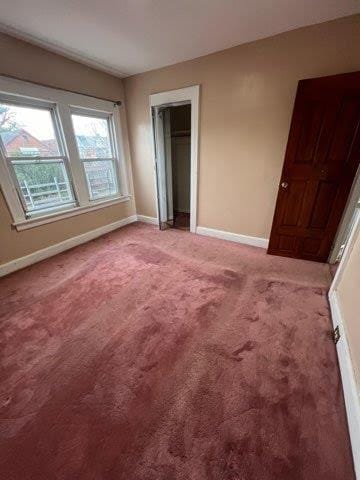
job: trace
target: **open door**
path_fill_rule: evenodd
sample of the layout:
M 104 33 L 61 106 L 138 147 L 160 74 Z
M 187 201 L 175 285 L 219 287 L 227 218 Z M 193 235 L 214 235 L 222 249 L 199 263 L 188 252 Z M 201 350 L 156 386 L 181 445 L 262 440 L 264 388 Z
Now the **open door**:
M 172 178 L 171 165 L 171 151 L 170 124 L 170 117 L 169 108 L 163 107 L 153 107 L 152 111 L 155 151 L 156 179 L 157 183 L 159 222 L 159 229 L 163 230 L 171 227 L 173 220 Z
M 352 185 L 360 160 L 360 72 L 351 73 L 300 81 L 297 93 L 279 189 L 271 234 L 268 253 L 278 255 L 323 262 L 327 261 Z

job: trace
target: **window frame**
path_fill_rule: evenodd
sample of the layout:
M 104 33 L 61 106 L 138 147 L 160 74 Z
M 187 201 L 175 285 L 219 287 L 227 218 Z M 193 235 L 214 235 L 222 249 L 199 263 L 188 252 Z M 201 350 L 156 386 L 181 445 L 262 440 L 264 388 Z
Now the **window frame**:
M 66 204 L 44 210 L 26 213 L 23 205 L 22 194 L 18 193 L 20 187 L 13 167 L 9 166 L 5 149 L 0 141 L 0 186 L 11 214 L 13 223 L 17 230 L 22 230 L 114 204 L 130 200 L 128 178 L 124 151 L 123 134 L 119 106 L 110 101 L 102 100 L 87 96 L 46 87 L 0 76 L 0 103 L 6 103 L 21 106 L 50 109 L 54 125 L 55 137 L 57 141 L 60 154 L 58 158 L 64 162 L 74 200 L 70 207 Z M 71 115 L 79 111 L 91 116 L 106 116 L 111 119 L 111 130 L 110 134 L 114 158 L 115 171 L 118 188 L 118 192 L 114 195 L 91 200 L 88 189 L 85 171 L 79 155 Z M 28 157 L 31 161 L 43 158 L 45 161 L 48 157 Z M 9 157 L 12 161 L 18 157 Z
M 73 131 L 77 148 L 77 154 L 85 174 L 89 200 L 92 203 L 106 199 L 116 198 L 121 192 L 122 187 L 121 182 L 120 161 L 120 155 L 117 147 L 116 136 L 116 130 L 115 126 L 114 115 L 107 112 L 95 111 L 90 109 L 75 107 L 70 107 L 71 117 L 74 115 L 96 118 L 105 119 L 107 122 L 111 152 L 113 156 L 111 157 L 85 158 L 81 158 L 78 144 L 76 140 L 76 136 L 75 127 L 72 118 Z M 85 171 L 84 163 L 93 161 L 105 161 L 108 160 L 112 161 L 114 166 L 115 179 L 117 186 L 117 193 L 97 199 L 91 198 L 91 190 Z
M 48 111 L 50 114 L 54 130 L 55 139 L 57 143 L 59 154 L 54 156 L 27 156 L 23 155 L 19 157 L 12 156 L 8 156 L 0 134 L 0 155 L 5 162 L 15 187 L 23 212 L 25 219 L 43 216 L 48 212 L 73 208 L 79 205 L 74 188 L 75 183 L 72 177 L 72 173 L 70 165 L 69 157 L 66 150 L 66 143 L 60 128 L 61 123 L 56 108 L 56 104 L 33 99 L 30 103 L 27 98 L 23 100 L 18 97 L 13 98 L 8 95 L 2 95 L 0 92 L 0 104 L 11 105 L 27 108 L 31 108 Z M 69 184 L 73 201 L 58 206 L 35 210 L 31 212 L 27 212 L 27 208 L 24 196 L 16 174 L 13 162 L 22 163 L 29 163 L 34 164 L 49 163 L 58 161 L 63 163 L 69 180 Z

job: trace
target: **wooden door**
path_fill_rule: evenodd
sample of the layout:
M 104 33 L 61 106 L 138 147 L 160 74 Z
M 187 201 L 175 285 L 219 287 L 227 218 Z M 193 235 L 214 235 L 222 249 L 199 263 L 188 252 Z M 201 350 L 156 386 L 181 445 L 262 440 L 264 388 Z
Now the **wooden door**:
M 299 81 L 298 87 L 274 216 L 268 252 L 272 254 L 323 262 L 327 261 L 332 245 L 360 160 L 360 72 Z

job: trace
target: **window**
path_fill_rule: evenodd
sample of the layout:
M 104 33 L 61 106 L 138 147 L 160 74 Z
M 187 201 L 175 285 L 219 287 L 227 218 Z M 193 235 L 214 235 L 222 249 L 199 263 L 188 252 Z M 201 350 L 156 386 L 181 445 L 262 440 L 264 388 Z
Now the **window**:
M 54 120 L 54 111 L 49 108 L 34 108 L 4 103 L 0 103 L 0 134 L 4 158 L 13 177 L 25 212 L 29 214 L 33 212 L 52 209 L 56 207 L 75 204 L 72 188 L 65 164 L 66 159 L 57 139 L 59 135 Z
M 120 117 L 117 106 L 111 102 L 9 79 L 0 76 L 0 184 L 11 212 L 17 229 L 22 229 L 62 217 L 69 216 L 129 199 L 126 177 L 125 161 L 122 149 Z
M 118 193 L 118 185 L 116 171 L 116 159 L 113 146 L 114 144 L 111 133 L 111 125 L 109 116 L 104 118 L 89 116 L 81 114 L 72 114 L 72 119 L 75 133 L 79 156 L 83 164 L 85 171 L 90 198 L 93 200 L 111 196 Z

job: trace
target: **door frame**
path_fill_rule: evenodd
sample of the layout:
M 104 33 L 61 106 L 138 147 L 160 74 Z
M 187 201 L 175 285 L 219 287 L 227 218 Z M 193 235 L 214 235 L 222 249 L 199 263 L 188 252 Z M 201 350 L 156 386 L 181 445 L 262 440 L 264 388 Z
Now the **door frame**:
M 352 221 L 356 211 L 358 205 L 360 201 L 360 165 L 359 165 L 350 191 L 346 206 L 345 206 L 341 220 L 338 229 L 336 233 L 331 251 L 329 256 L 328 263 L 332 264 L 335 263 L 340 252 L 341 246 L 344 242 L 347 231 L 350 236 L 350 232 L 348 232 L 350 222 Z
M 351 354 L 346 329 L 344 322 L 338 295 L 338 287 L 350 258 L 356 241 L 360 234 L 360 205 L 355 208 L 355 217 L 347 243 L 329 291 L 328 296 L 331 312 L 333 327 L 339 329 L 340 338 L 336 345 L 336 349 L 340 370 L 346 410 L 350 440 L 356 474 L 359 475 L 355 478 L 360 478 L 359 474 L 360 472 L 360 410 L 358 390 L 355 376 L 354 365 L 351 358 Z
M 351 229 L 349 237 L 346 244 L 344 252 L 338 266 L 334 277 L 329 290 L 329 297 L 331 297 L 336 291 L 344 272 L 346 266 L 350 258 L 351 253 L 354 245 L 357 238 L 360 233 L 360 206 L 355 206 L 355 215 L 354 222 Z
M 153 135 L 154 143 L 154 149 L 156 153 L 155 157 L 156 181 L 158 196 L 157 194 L 158 221 L 160 229 L 167 223 L 168 217 L 167 207 L 168 205 L 168 193 L 167 162 L 165 146 L 165 109 L 157 107 L 153 107 L 153 121 L 154 137 Z M 162 217 L 166 214 L 165 218 Z
M 152 151 L 154 171 L 154 179 L 156 196 L 156 200 L 158 199 L 158 192 L 156 174 L 155 143 L 154 145 L 155 136 L 152 118 L 152 107 L 167 106 L 174 106 L 183 103 L 190 103 L 191 107 L 191 142 L 190 183 L 190 232 L 196 233 L 197 221 L 198 185 L 198 156 L 199 134 L 199 107 L 200 85 L 194 85 L 194 86 L 152 94 L 149 97 L 149 105 L 151 125 L 151 133 Z M 159 214 L 158 201 L 156 201 L 157 210 L 157 218 L 159 222 Z

